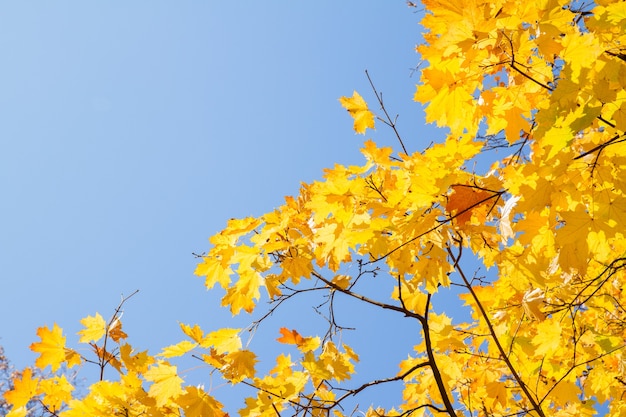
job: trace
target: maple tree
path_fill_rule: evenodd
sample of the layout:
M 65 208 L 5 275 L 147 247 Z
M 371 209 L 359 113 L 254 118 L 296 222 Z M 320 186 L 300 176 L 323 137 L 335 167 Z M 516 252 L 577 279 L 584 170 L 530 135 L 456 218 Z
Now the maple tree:
M 227 413 L 212 390 L 185 384 L 174 361 L 178 356 L 194 357 L 230 383 L 247 386 L 252 392 L 239 412 L 240 416 L 349 415 L 356 399 L 391 384 L 401 390 L 401 401 L 389 407 L 356 408 L 367 416 L 566 416 L 593 415 L 603 403 L 609 416 L 626 415 L 626 296 L 623 289 L 626 268 L 626 133 L 626 1 L 601 0 L 591 3 L 561 0 L 528 1 L 425 0 L 424 43 L 416 47 L 425 64 L 413 98 L 425 106 L 426 120 L 448 129 L 447 139 L 410 154 L 376 88 L 372 90 L 381 112 L 377 116 L 359 93 L 339 100 L 354 119 L 354 131 L 364 134 L 378 122 L 389 127 L 400 143 L 399 153 L 367 139 L 363 146 L 364 165 L 327 168 L 322 180 L 302 185 L 299 194 L 263 216 L 230 220 L 224 230 L 210 238 L 211 248 L 202 256 L 195 273 L 205 278 L 205 286 L 223 288 L 222 304 L 234 314 L 259 314 L 249 330 L 267 324 L 267 318 L 280 311 L 287 302 L 317 291 L 325 300 L 326 327 L 317 335 L 279 325 L 275 341 L 284 347 L 271 369 L 259 370 L 260 357 L 243 341 L 244 329 L 225 327 L 208 333 L 196 325 L 180 324 L 186 338 L 154 355 L 132 348 L 121 326 L 119 306 L 108 322 L 98 314 L 83 319 L 80 342 L 91 347 L 93 358 L 67 346 L 59 326 L 42 327 L 31 349 L 39 354 L 35 369 L 51 368 L 53 376 L 40 378 L 28 367 L 4 396 L 14 416 L 25 416 L 34 397 L 48 414 L 63 416 L 94 415 L 222 416 Z M 420 334 L 411 334 L 415 347 L 396 369 L 369 381 L 354 382 L 360 366 L 358 347 L 344 343 L 335 316 L 335 305 L 348 298 L 416 323 Z M 59 369 L 90 362 L 101 368 L 100 378 L 80 397 Z M 456 316 L 434 304 L 452 288 L 467 312 Z M 119 378 L 104 379 L 104 368 L 114 368 Z

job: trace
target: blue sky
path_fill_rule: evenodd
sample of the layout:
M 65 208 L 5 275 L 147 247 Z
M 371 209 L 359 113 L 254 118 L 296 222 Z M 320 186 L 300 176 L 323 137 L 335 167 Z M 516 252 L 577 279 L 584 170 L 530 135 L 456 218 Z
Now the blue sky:
M 28 350 L 38 326 L 57 323 L 67 332 L 69 345 L 76 343 L 80 318 L 99 312 L 108 318 L 122 296 L 140 290 L 125 306 L 124 326 L 134 347 L 152 352 L 183 339 L 177 322 L 198 323 L 209 330 L 232 325 L 229 313 L 219 308 L 219 292 L 206 292 L 201 279 L 193 276 L 196 260 L 191 254 L 208 250 L 208 237 L 222 228 L 228 218 L 262 214 L 281 204 L 284 196 L 296 193 L 300 182 L 321 178 L 322 170 L 337 163 L 357 164 L 363 161 L 358 149 L 367 137 L 354 135 L 351 119 L 336 100 L 356 89 L 377 109 L 364 70 L 368 70 L 392 114 L 400 113 L 398 126 L 410 151 L 422 150 L 438 133 L 424 125 L 420 106 L 411 101 L 417 76 L 410 71 L 420 62 L 413 48 L 420 40 L 419 15 L 403 1 L 175 1 L 105 2 L 60 0 L 53 2 L 5 2 L 0 5 L 0 48 L 3 62 L 0 68 L 0 182 L 2 191 L 0 253 L 3 289 L 0 307 L 0 343 L 19 368 L 31 363 L 36 356 Z M 380 126 L 374 137 L 379 144 L 397 146 L 392 132 Z M 371 346 L 370 355 L 379 355 L 378 346 Z

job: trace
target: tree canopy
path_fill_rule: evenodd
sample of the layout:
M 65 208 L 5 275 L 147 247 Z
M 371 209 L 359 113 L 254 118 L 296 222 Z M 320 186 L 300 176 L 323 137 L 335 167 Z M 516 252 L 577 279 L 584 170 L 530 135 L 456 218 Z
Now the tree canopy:
M 239 414 L 244 417 L 301 415 L 350 416 L 355 398 L 368 398 L 370 391 L 389 383 L 402 392 L 402 401 L 389 407 L 356 408 L 368 417 L 438 415 L 461 416 L 592 416 L 603 403 L 609 416 L 626 415 L 626 296 L 624 292 L 626 257 L 626 133 L 626 2 L 618 1 L 425 0 L 424 42 L 416 47 L 423 64 L 414 99 L 425 106 L 426 121 L 447 129 L 447 138 L 412 154 L 374 86 L 369 103 L 357 92 L 339 101 L 352 117 L 356 133 L 392 134 L 398 138 L 398 148 L 379 147 L 373 139 L 364 141 L 362 166 L 336 165 L 277 208 L 261 216 L 229 220 L 225 228 L 210 238 L 210 248 L 201 256 L 195 273 L 204 278 L 206 287 L 223 289 L 222 305 L 234 314 L 259 313 L 255 326 L 266 326 L 265 318 L 280 311 L 285 302 L 315 291 L 326 297 L 326 327 L 311 335 L 282 325 L 276 329 L 276 340 L 285 347 L 267 371 L 257 371 L 259 358 L 239 328 L 224 327 L 208 332 L 193 324 L 180 324 L 185 339 L 153 355 L 130 346 L 121 324 L 122 303 L 108 321 L 98 313 L 83 319 L 79 342 L 90 346 L 92 357 L 66 345 L 61 327 L 41 327 L 31 349 L 39 354 L 34 367 L 53 371 L 46 378 L 26 367 L 4 397 L 11 406 L 10 417 L 26 415 L 33 398 L 52 416 L 224 416 L 226 411 L 212 390 L 186 384 L 174 363 L 179 356 L 194 357 L 230 383 L 248 386 L 251 392 Z M 338 338 L 342 330 L 333 317 L 334 305 L 348 298 L 416 323 L 421 332 L 410 335 L 416 345 L 393 373 L 374 380 L 350 384 L 356 371 L 377 365 L 359 362 L 359 350 Z M 75 393 L 63 370 L 91 361 L 101 368 L 100 378 L 81 394 Z M 457 316 L 432 306 L 451 287 L 468 313 Z M 382 279 L 392 291 L 371 291 Z M 104 378 L 104 368 L 115 369 L 116 378 Z

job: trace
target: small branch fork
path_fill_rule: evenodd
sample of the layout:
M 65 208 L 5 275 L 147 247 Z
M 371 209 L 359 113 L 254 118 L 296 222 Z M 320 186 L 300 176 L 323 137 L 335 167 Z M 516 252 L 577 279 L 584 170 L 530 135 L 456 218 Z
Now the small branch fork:
M 430 307 L 431 294 L 427 295 L 427 300 L 424 314 L 419 314 L 405 308 L 403 300 L 400 299 L 402 307 L 375 300 L 354 292 L 350 289 L 344 289 L 324 277 L 319 272 L 315 271 L 311 274 L 334 290 L 359 300 L 386 310 L 396 311 L 402 314 L 406 317 L 414 318 L 420 323 L 428 360 L 419 364 L 413 369 L 400 378 L 395 378 L 383 380 L 379 382 L 365 384 L 361 387 L 350 391 L 340 398 L 342 400 L 351 395 L 355 395 L 363 389 L 384 382 L 388 382 L 394 380 L 403 379 L 415 370 L 426 366 L 430 367 L 445 408 L 439 411 L 447 413 L 450 417 L 455 417 L 456 413 L 444 382 L 443 377 L 436 362 L 432 341 L 430 335 L 430 331 L 428 319 L 428 311 Z
M 107 351 L 107 345 L 109 338 L 110 331 L 117 326 L 123 313 L 122 309 L 124 304 L 132 297 L 140 291 L 136 290 L 126 297 L 123 296 L 106 326 L 102 348 L 94 344 L 91 344 L 98 357 L 98 364 L 100 368 L 99 380 L 104 381 L 104 371 L 106 367 L 115 356 L 114 354 Z M 97 363 L 91 360 L 85 359 L 86 362 Z
M 378 101 L 381 108 L 385 116 L 385 118 L 378 117 L 376 118 L 386 125 L 392 128 L 400 144 L 405 155 L 409 155 L 408 154 L 407 150 L 399 133 L 396 127 L 397 115 L 393 120 L 389 115 L 384 105 L 382 93 L 377 91 L 369 74 L 366 69 L 365 73 Z

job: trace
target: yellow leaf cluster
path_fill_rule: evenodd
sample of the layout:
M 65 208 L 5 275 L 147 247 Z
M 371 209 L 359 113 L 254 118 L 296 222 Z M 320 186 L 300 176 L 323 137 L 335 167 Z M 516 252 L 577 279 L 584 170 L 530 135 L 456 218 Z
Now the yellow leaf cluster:
M 87 362 L 116 372 L 117 379 L 96 381 L 81 398 L 62 374 L 44 378 L 25 368 L 5 397 L 13 407 L 12 415 L 26 415 L 29 402 L 35 398 L 60 416 L 96 415 L 225 416 L 222 404 L 201 387 L 187 387 L 173 359 L 190 355 L 230 384 L 243 384 L 255 390 L 239 413 L 244 417 L 275 416 L 289 408 L 294 414 L 343 417 L 345 400 L 384 383 L 402 384 L 402 399 L 391 409 L 368 408 L 366 417 L 387 415 L 548 416 L 592 415 L 595 401 L 608 404 L 610 416 L 624 415 L 626 375 L 626 180 L 626 2 L 607 0 L 590 3 L 555 1 L 425 0 L 424 42 L 416 48 L 426 63 L 413 98 L 425 105 L 426 120 L 448 129 L 448 137 L 418 152 L 399 154 L 368 139 L 362 147 L 363 165 L 326 168 L 322 179 L 301 186 L 298 194 L 262 216 L 228 220 L 225 229 L 210 238 L 211 246 L 195 270 L 209 288 L 219 285 L 225 292 L 220 302 L 234 314 L 255 312 L 264 296 L 270 301 L 269 310 L 248 329 L 255 330 L 286 301 L 308 293 L 324 294 L 329 327 L 323 337 L 301 335 L 297 330 L 278 325 L 276 366 L 268 371 L 249 343 L 241 343 L 242 329 L 225 327 L 206 334 L 198 325 L 180 325 L 188 339 L 164 348 L 158 356 L 136 351 L 127 343 L 117 316 L 108 323 L 98 314 L 83 319 L 79 343 L 88 344 L 96 359 L 88 359 L 69 347 L 58 325 L 40 328 L 31 349 L 39 354 L 34 366 L 54 372 Z M 362 383 L 353 381 L 359 356 L 347 345 L 337 342 L 341 332 L 333 314 L 341 296 L 413 321 L 419 331 L 401 336 L 415 339 L 415 349 L 388 376 Z M 357 92 L 339 100 L 352 117 L 357 134 L 374 128 L 374 115 Z M 452 308 L 457 301 L 463 313 L 455 318 Z
M 83 356 L 65 346 L 66 340 L 61 328 L 56 324 L 51 328 L 43 327 L 36 331 L 41 340 L 31 345 L 31 349 L 40 354 L 35 363 L 37 374 L 29 367 L 13 379 L 13 388 L 5 393 L 4 398 L 12 407 L 9 416 L 25 416 L 33 411 L 30 407 L 40 404 L 46 412 L 56 416 L 71 417 L 88 415 L 95 416 L 131 415 L 180 416 L 181 409 L 185 416 L 194 417 L 209 415 L 219 417 L 226 416 L 223 405 L 201 387 L 185 386 L 177 366 L 161 358 L 181 355 L 198 346 L 213 347 L 221 352 L 230 351 L 226 363 L 228 369 L 221 369 L 234 382 L 254 377 L 255 354 L 242 349 L 237 329 L 222 329 L 205 335 L 198 326 L 180 325 L 184 332 L 195 340 L 182 342 L 164 349 L 160 358 L 149 355 L 147 351 L 137 352 L 125 340 L 127 335 L 122 331 L 119 308 L 108 326 L 100 315 L 89 316 L 80 321 L 85 328 L 79 332 L 79 343 L 89 345 L 95 358 Z M 119 377 L 108 380 L 102 378 L 89 386 L 86 393 L 76 393 L 74 387 L 62 369 L 78 365 L 84 366 L 89 364 L 100 366 L 101 372 L 110 367 Z M 47 367 L 52 368 L 52 375 L 40 376 Z

